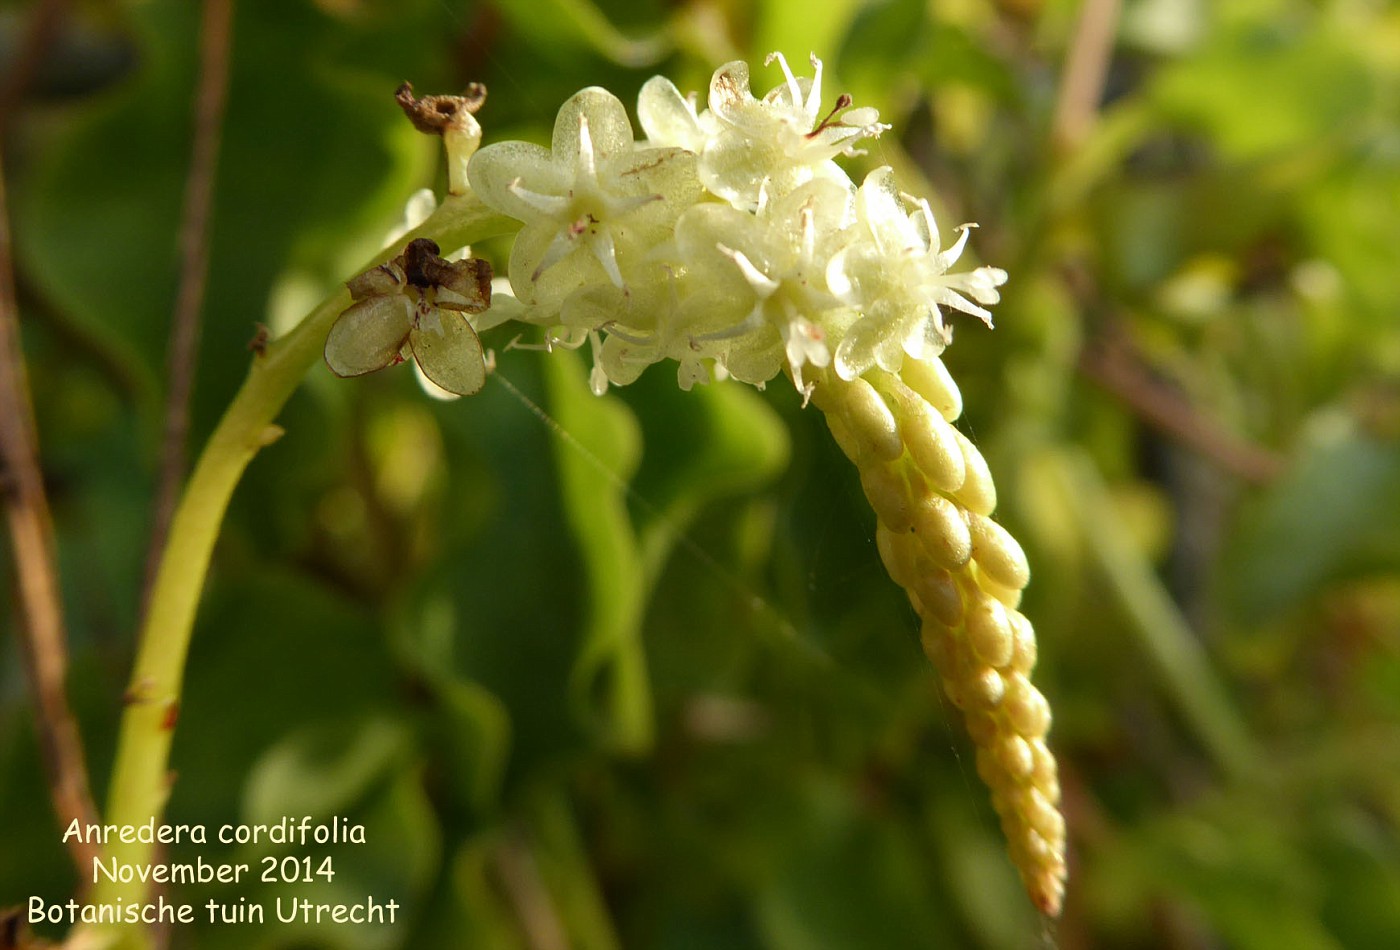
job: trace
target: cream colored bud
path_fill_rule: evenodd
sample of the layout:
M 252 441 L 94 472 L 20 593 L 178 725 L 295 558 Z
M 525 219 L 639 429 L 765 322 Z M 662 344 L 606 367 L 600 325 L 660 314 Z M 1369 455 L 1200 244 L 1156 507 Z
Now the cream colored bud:
M 907 417 L 904 429 L 905 443 L 915 463 L 936 489 L 947 493 L 957 492 L 964 484 L 966 477 L 966 464 L 953 427 L 916 396 L 912 403 L 920 408 Z
M 979 588 L 1002 603 L 1005 607 L 1013 609 L 1019 606 L 1023 593 L 1021 589 L 1011 588 L 998 583 L 983 571 L 978 571 L 977 583 Z
M 962 451 L 952 426 L 925 400 L 898 377 L 887 374 L 875 376 L 881 390 L 898 412 L 900 431 L 904 443 L 915 463 L 936 489 L 945 493 L 956 492 L 965 480 L 965 464 Z
M 983 456 L 976 446 L 961 433 L 953 429 L 963 455 L 966 473 L 964 483 L 955 494 L 956 498 L 971 511 L 980 515 L 990 515 L 996 506 L 996 489 L 989 469 Z
M 917 569 L 914 582 L 909 586 L 916 595 L 923 609 L 920 613 L 932 618 L 949 627 L 956 627 L 963 622 L 965 614 L 962 593 L 949 572 L 938 567 L 927 558 L 922 558 L 916 563 Z
M 1029 743 L 1019 735 L 1005 735 L 1000 738 L 995 747 L 997 760 L 1004 771 L 1012 778 L 1022 780 L 1029 778 L 1034 768 L 1034 756 Z
M 975 746 L 979 749 L 990 748 L 998 733 L 998 727 L 996 721 L 990 713 L 980 710 L 971 710 L 966 717 L 966 725 L 967 731 Z M 995 784 L 989 781 L 988 784 L 992 786 L 995 792 Z
M 1035 763 L 1031 781 L 1052 803 L 1060 800 L 1060 788 L 1057 762 L 1041 737 L 1029 740 Z
M 983 709 L 993 709 L 1001 703 L 1005 694 L 1005 682 L 997 671 L 988 666 L 980 668 L 969 678 L 965 691 L 969 703 Z
M 1017 610 L 1011 609 L 1006 612 L 1013 632 L 1014 646 L 1011 668 L 1015 671 L 1028 676 L 1037 661 L 1038 647 L 1033 627 L 1029 620 Z
M 1055 805 L 1038 790 L 1032 787 L 1023 805 L 1022 815 L 1028 824 L 1049 843 L 1053 844 L 1063 839 L 1065 828 L 1064 820 Z
M 1028 738 L 1038 738 L 1044 736 L 1049 729 L 1051 717 L 1048 702 L 1022 673 L 1012 673 L 1007 679 L 1007 694 L 1004 705 L 1009 721 L 1018 734 Z
M 1027 829 L 1022 840 L 1024 849 L 1031 863 L 1042 865 L 1052 863 L 1056 857 L 1056 850 L 1045 837 L 1032 828 Z
M 949 675 L 953 672 L 955 665 L 953 654 L 954 647 L 950 630 L 934 620 L 925 620 L 921 628 L 920 635 L 921 644 L 926 656 L 940 674 Z
M 1035 756 L 1030 749 L 1030 744 L 1020 736 L 1005 736 L 997 746 L 997 760 L 1011 778 L 1022 781 L 1029 777 L 1036 764 Z
M 898 423 L 886 402 L 867 380 L 858 378 L 845 387 L 842 396 L 842 413 L 860 447 L 879 460 L 892 461 L 903 455 L 904 448 L 900 436 Z
M 956 420 L 961 414 L 963 405 L 961 394 L 958 387 L 940 358 L 932 357 L 926 360 L 906 359 L 901 370 L 902 379 L 949 422 Z
M 907 482 L 899 471 L 892 465 L 875 463 L 862 465 L 860 469 L 860 480 L 867 498 L 880 521 L 892 532 L 901 533 L 909 531 L 913 524 L 913 517 Z M 970 538 L 967 550 L 970 558 Z
M 880 558 L 891 578 L 903 588 L 913 589 L 918 579 L 914 560 L 918 551 L 917 540 L 907 532 L 899 535 L 891 531 L 882 523 L 877 523 L 876 534 L 876 543 Z
M 910 515 L 912 525 L 925 551 L 935 564 L 946 569 L 955 570 L 964 567 L 971 558 L 971 539 L 966 522 L 955 504 L 942 496 L 932 493 L 926 493 L 919 497 Z
M 981 661 L 996 669 L 1009 666 L 1014 654 L 1014 635 L 1004 606 L 993 598 L 982 595 L 969 605 L 965 622 L 968 641 L 973 651 Z
M 824 416 L 835 442 L 848 459 L 858 464 L 861 459 L 862 447 L 851 431 L 850 427 L 838 414 L 829 413 Z
M 1005 528 L 985 516 L 973 514 L 968 519 L 973 548 L 972 554 L 980 569 L 999 585 L 1018 590 L 1024 588 L 1029 581 L 1030 574 L 1027 560 L 1021 545 Z
M 1049 917 L 1057 917 L 1061 914 L 1064 892 L 1064 879 L 1066 875 L 1064 864 L 1062 860 L 1032 876 L 1023 872 L 1023 881 L 1037 909 Z

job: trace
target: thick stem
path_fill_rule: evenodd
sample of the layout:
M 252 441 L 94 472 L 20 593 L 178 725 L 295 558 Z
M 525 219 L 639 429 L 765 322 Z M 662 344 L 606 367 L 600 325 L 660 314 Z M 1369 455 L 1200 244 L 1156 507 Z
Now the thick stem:
M 105 824 L 120 827 L 159 823 L 170 791 L 169 750 L 179 710 L 182 678 L 198 602 L 220 525 L 240 476 L 257 451 L 282 434 L 272 422 L 307 372 L 320 357 L 329 328 L 351 301 L 343 288 L 321 303 L 291 332 L 256 355 L 248 376 L 207 444 L 178 505 L 156 577 L 128 691 L 108 800 Z M 515 223 L 488 210 L 471 194 L 449 198 L 425 223 L 378 256 L 375 263 L 395 257 L 409 240 L 429 237 L 448 249 L 511 230 Z M 68 947 L 148 947 L 148 936 L 132 926 L 84 925 L 76 929 Z M 149 887 L 139 881 L 112 884 L 104 877 L 91 894 L 93 904 L 140 903 L 148 899 Z M 104 848 L 103 861 L 142 867 L 154 860 L 154 844 L 112 840 Z

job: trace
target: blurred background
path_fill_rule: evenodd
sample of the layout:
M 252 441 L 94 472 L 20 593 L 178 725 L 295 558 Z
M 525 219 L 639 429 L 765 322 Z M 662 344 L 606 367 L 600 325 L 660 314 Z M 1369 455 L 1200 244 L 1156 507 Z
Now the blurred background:
M 486 333 L 502 375 L 476 397 L 444 404 L 424 397 L 407 367 L 343 382 L 318 365 L 279 418 L 288 434 L 255 459 L 233 501 L 203 598 L 175 743 L 169 821 L 209 824 L 337 815 L 365 825 L 368 843 L 333 850 L 336 878 L 297 890 L 312 901 L 398 900 L 396 927 L 193 926 L 168 933 L 170 947 L 815 950 L 819 948 L 1380 948 L 1400 945 L 1400 8 L 1377 0 L 693 0 L 238 0 L 233 15 L 209 232 L 210 263 L 190 421 L 193 456 L 241 381 L 257 322 L 281 332 L 375 251 L 415 188 L 442 186 L 437 143 L 413 132 L 392 101 L 402 79 L 429 93 L 486 82 L 485 138 L 546 141 L 556 108 L 579 87 L 603 84 L 627 102 L 654 72 L 703 92 L 716 65 L 745 57 L 761 93 L 781 80 L 765 53 L 825 59 L 828 103 L 844 90 L 895 125 L 850 171 L 892 164 L 907 191 L 932 198 L 942 228 L 976 220 L 975 254 L 1011 272 L 994 332 L 961 317 L 946 360 L 967 396 L 963 428 L 988 455 L 1001 492 L 998 516 L 1025 544 L 1034 576 L 1023 606 L 1040 635 L 1038 682 L 1053 706 L 1073 856 L 1064 919 L 1046 925 L 1022 894 L 961 727 L 919 651 L 915 616 L 880 566 L 855 472 L 788 386 L 677 389 L 669 366 L 595 400 L 578 354 L 505 351 L 514 329 Z M 153 506 L 200 58 L 201 5 L 174 0 L 0 3 L 0 108 L 22 334 L 56 534 L 75 704 L 100 802 L 133 648 Z M 47 796 L 14 634 L 20 621 L 9 546 L 0 555 L 0 907 L 69 898 L 77 882 Z M 288 897 L 285 885 L 179 889 L 185 902 Z M 171 859 L 249 860 L 269 851 L 173 847 Z

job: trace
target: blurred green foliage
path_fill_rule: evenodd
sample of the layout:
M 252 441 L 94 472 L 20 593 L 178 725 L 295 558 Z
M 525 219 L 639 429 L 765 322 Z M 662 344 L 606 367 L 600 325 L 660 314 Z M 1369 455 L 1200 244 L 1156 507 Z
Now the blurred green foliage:
M 1042 644 L 1038 680 L 1054 706 L 1073 856 L 1059 947 L 1381 948 L 1400 945 L 1400 9 L 1370 0 L 1135 0 L 1117 5 L 1049 0 L 715 0 L 677 3 L 576 0 L 243 0 L 237 8 L 194 414 L 197 447 L 240 382 L 256 320 L 281 329 L 373 252 L 414 188 L 435 184 L 436 147 L 401 120 L 390 94 L 407 77 L 423 92 L 487 83 L 486 138 L 543 137 L 568 94 L 597 83 L 628 100 L 654 71 L 699 90 L 724 58 L 818 52 L 843 90 L 896 126 L 855 169 L 887 163 L 950 224 L 978 220 L 978 253 L 1011 272 L 995 333 L 963 320 L 947 360 L 968 397 L 964 427 L 988 454 L 1001 490 L 1000 518 L 1025 542 L 1035 574 L 1025 602 Z M 395 899 L 405 910 L 397 927 L 194 926 L 173 932 L 173 947 L 1004 948 L 1038 946 L 1046 931 L 1019 890 L 958 723 L 917 649 L 914 616 L 882 571 L 855 474 L 786 386 L 761 395 L 730 384 L 680 394 L 665 368 L 596 400 L 575 354 L 506 350 L 510 329 L 487 335 L 502 377 L 469 401 L 431 403 L 404 370 L 346 383 L 318 368 L 281 416 L 288 435 L 257 458 L 234 500 L 203 601 L 176 742 L 170 820 L 218 824 L 308 814 L 365 823 L 369 843 L 334 849 L 336 880 L 302 889 L 313 900 Z M 106 781 L 139 603 L 197 65 L 198 6 L 176 0 L 71 3 L 6 133 L 23 333 L 57 531 L 78 709 L 99 794 Z M 0 668 L 0 906 L 66 898 L 76 884 L 43 785 L 6 599 Z M 1110 17 L 1111 57 L 1074 123 L 1067 64 L 1093 55 L 1078 32 L 1082 8 Z M 180 899 L 270 900 L 286 889 L 189 888 Z M 31 9 L 0 6 L 0 48 L 14 49 Z M 263 853 L 172 848 L 176 860 Z

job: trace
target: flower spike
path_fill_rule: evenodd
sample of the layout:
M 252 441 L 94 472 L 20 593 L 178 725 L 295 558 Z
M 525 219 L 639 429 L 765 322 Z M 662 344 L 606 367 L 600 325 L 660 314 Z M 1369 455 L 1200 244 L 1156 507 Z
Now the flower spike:
M 955 427 L 963 399 L 940 357 L 953 338 L 948 311 L 975 317 L 989 327 L 1007 273 L 989 265 L 952 273 L 970 246 L 973 224 L 960 225 L 946 248 L 928 201 L 899 191 L 890 167 L 876 168 L 857 185 L 835 161 L 890 128 L 843 94 L 823 106 L 823 63 L 813 56 L 811 78 L 795 75 L 784 55 L 772 54 L 782 80 L 762 97 L 753 94 L 748 63 L 731 62 L 714 71 L 703 109 L 660 76 L 643 85 L 636 110 L 646 139 L 637 141 L 623 104 L 602 88 L 584 89 L 562 105 L 549 149 L 522 142 L 495 142 L 472 155 L 465 180 L 485 205 L 522 222 L 507 268 L 513 297 L 502 295 L 490 325 L 512 317 L 542 326 L 546 346 L 589 347 L 593 392 L 632 382 L 651 364 L 674 359 L 680 388 L 731 378 L 761 387 L 782 373 L 825 417 L 833 438 L 855 465 L 876 521 L 875 537 L 881 558 L 919 616 L 922 645 L 953 705 L 962 711 L 1015 864 L 1035 905 L 1048 916 L 1060 913 L 1067 873 L 1057 765 L 1047 743 L 1050 705 L 1029 679 L 1037 658 L 1034 630 L 1018 606 L 1031 572 L 1019 543 L 991 517 L 998 498 L 990 470 L 977 447 Z M 330 332 L 325 359 L 341 376 L 369 372 L 411 355 L 428 378 L 453 392 L 476 391 L 487 374 L 475 330 L 464 314 L 479 314 L 490 302 L 489 271 L 477 262 L 448 263 L 416 241 L 400 257 L 351 281 L 353 303 Z

